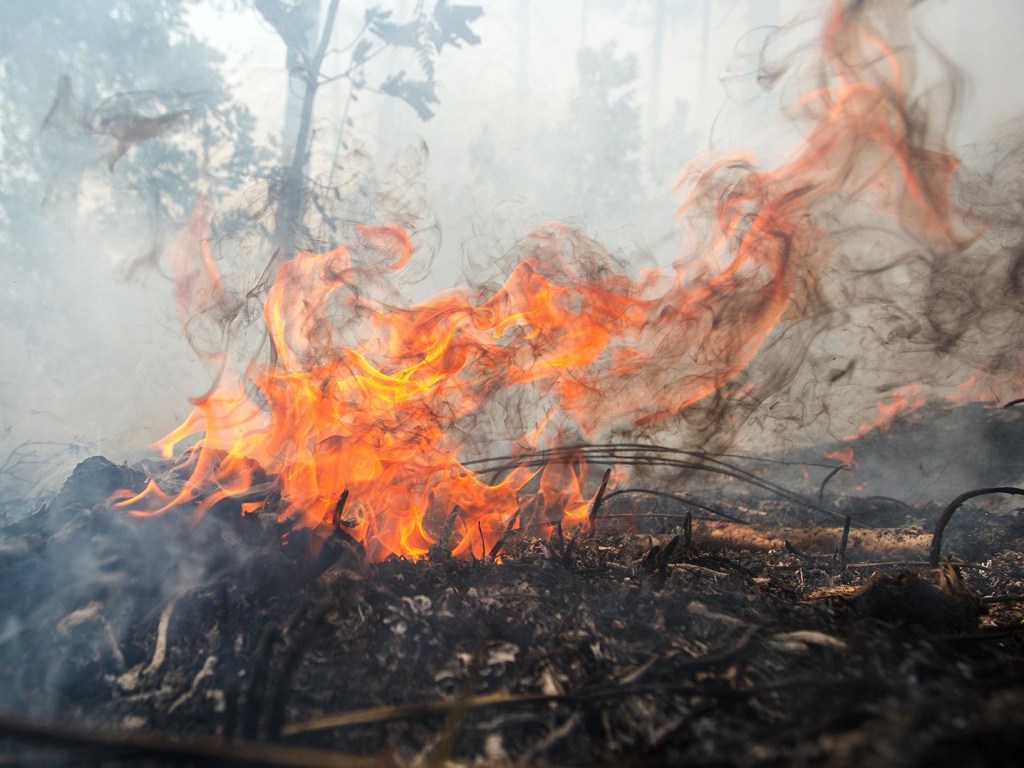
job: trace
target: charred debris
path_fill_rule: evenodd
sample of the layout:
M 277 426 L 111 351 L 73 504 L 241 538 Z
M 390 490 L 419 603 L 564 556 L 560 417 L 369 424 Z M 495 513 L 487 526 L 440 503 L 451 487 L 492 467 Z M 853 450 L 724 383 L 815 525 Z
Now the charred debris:
M 344 505 L 319 529 L 290 530 L 276 519 L 272 494 L 261 512 L 242 514 L 241 501 L 227 499 L 196 520 L 185 508 L 150 517 L 132 517 L 106 503 L 113 490 L 143 487 L 146 473 L 96 457 L 80 463 L 53 501 L 0 531 L 0 661 L 3 671 L 0 759 L 12 764 L 95 765 L 862 765 L 993 765 L 1021 748 L 1024 719 L 1024 561 L 1017 545 L 1024 528 L 1014 485 L 968 489 L 958 498 L 918 506 L 870 495 L 793 494 L 723 461 L 732 494 L 668 493 L 603 484 L 586 525 L 572 533 L 525 506 L 498 545 L 458 560 L 444 546 L 459 511 L 453 511 L 427 558 L 369 563 L 344 526 Z M 619 446 L 589 447 L 590 458 L 695 462 L 694 456 Z M 978 504 L 995 492 L 1010 500 L 998 512 Z

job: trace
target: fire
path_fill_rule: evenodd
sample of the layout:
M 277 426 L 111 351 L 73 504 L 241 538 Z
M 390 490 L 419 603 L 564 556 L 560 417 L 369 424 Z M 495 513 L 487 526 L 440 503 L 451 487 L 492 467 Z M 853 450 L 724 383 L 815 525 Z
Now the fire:
M 995 403 L 997 399 L 994 394 L 997 388 L 991 378 L 980 372 L 976 371 L 958 384 L 953 392 L 946 396 L 947 401 L 954 404 L 979 403 L 991 406 Z
M 837 461 L 850 468 L 855 468 L 859 466 L 853 447 L 847 447 L 840 449 L 836 449 L 825 454 L 825 458 Z
M 750 365 L 773 333 L 799 319 L 830 256 L 829 236 L 819 221 L 838 205 L 861 204 L 894 217 L 920 240 L 959 250 L 967 240 L 955 230 L 948 188 L 956 163 L 943 149 L 911 142 L 905 79 L 898 58 L 864 17 L 837 5 L 824 31 L 823 50 L 831 70 L 827 84 L 806 95 L 799 106 L 812 120 L 801 147 L 774 172 L 758 171 L 749 155 L 733 156 L 683 174 L 689 185 L 679 215 L 689 236 L 674 270 L 650 270 L 635 278 L 618 268 L 602 249 L 568 228 L 553 226 L 529 239 L 525 256 L 492 292 L 452 289 L 418 305 L 402 306 L 361 289 L 415 259 L 412 237 L 398 225 L 361 227 L 357 240 L 324 253 L 299 253 L 279 268 L 262 310 L 273 353 L 239 375 L 222 356 L 212 359 L 221 371 L 211 392 L 195 400 L 192 415 L 158 444 L 165 457 L 172 457 L 184 440 L 199 439 L 182 460 L 183 488 L 172 495 L 155 484 L 117 503 L 137 514 L 156 514 L 182 504 L 196 504 L 200 514 L 225 497 L 244 497 L 255 486 L 272 481 L 281 492 L 281 516 L 311 527 L 331 522 L 347 492 L 341 521 L 374 560 L 394 555 L 419 558 L 428 553 L 449 513 L 456 510 L 453 553 L 464 557 L 489 550 L 531 498 L 567 528 L 583 526 L 596 485 L 583 462 L 512 471 L 502 478 L 483 478 L 463 466 L 478 429 L 492 432 L 514 403 L 533 403 L 533 420 L 503 436 L 524 452 L 558 443 L 562 434 L 592 437 L 620 425 L 654 425 L 717 394 Z M 184 321 L 226 299 L 207 243 L 205 207 L 201 205 L 178 247 L 178 297 Z M 367 250 L 377 255 L 375 265 L 353 255 Z M 199 242 L 198 266 L 184 257 Z
M 926 398 L 921 394 L 918 385 L 907 385 L 894 391 L 890 398 L 878 404 L 876 416 L 862 423 L 853 434 L 841 439 L 845 440 L 855 440 L 872 432 L 889 430 L 895 421 L 906 418 L 927 404 Z

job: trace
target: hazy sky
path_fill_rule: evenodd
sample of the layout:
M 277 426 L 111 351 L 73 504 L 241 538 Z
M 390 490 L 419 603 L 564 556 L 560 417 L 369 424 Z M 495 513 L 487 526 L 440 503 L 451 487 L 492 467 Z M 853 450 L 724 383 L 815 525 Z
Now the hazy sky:
M 652 78 L 659 36 L 654 23 L 657 2 L 614 3 L 597 0 L 483 0 L 484 16 L 473 24 L 483 43 L 444 52 L 438 62 L 438 105 L 435 119 L 422 123 L 406 105 L 370 95 L 350 107 L 356 133 L 382 161 L 422 138 L 430 150 L 429 190 L 436 198 L 448 252 L 466 239 L 471 220 L 480 213 L 453 204 L 468 181 L 469 147 L 484 134 L 493 142 L 500 157 L 524 168 L 545 161 L 539 137 L 556 130 L 565 119 L 578 89 L 577 51 L 583 44 L 597 48 L 612 43 L 620 56 L 634 55 L 639 73 L 634 94 L 644 122 L 643 155 L 647 166 L 651 216 L 645 220 L 601 221 L 598 228 L 607 232 L 625 226 L 639 227 L 639 239 L 664 262 L 671 250 L 672 182 L 689 157 L 672 154 L 659 144 L 669 130 L 685 132 L 695 153 L 709 147 L 763 150 L 771 129 L 783 122 L 772 97 L 754 98 L 758 90 L 749 76 L 769 25 L 811 19 L 804 27 L 808 37 L 818 33 L 825 0 L 712 0 L 708 14 L 704 0 L 664 1 L 659 78 Z M 964 0 L 931 0 L 914 11 L 918 26 L 963 74 L 962 104 L 952 138 L 958 151 L 986 137 L 999 122 L 1024 112 L 1024 90 L 1008 86 L 1006 76 L 1020 68 L 1019 30 L 1024 28 L 1024 4 L 1016 0 L 989 0 L 983 6 Z M 276 33 L 253 11 L 221 13 L 201 4 L 193 14 L 195 29 L 228 56 L 229 81 L 259 119 L 265 137 L 280 135 L 287 87 L 283 66 L 286 51 Z M 496 173 L 492 198 L 520 200 L 524 217 L 588 216 L 559 199 L 558 190 L 530 188 L 528 183 Z M 332 135 L 344 110 L 347 91 L 343 84 L 326 87 L 319 99 L 317 131 Z M 343 49 L 361 28 L 364 9 L 377 3 L 342 3 L 333 45 Z M 400 19 L 416 5 L 412 0 L 384 4 Z M 349 53 L 342 49 L 328 60 L 327 70 L 346 65 Z M 398 54 L 380 61 L 383 72 L 407 65 Z M 687 106 L 687 124 L 673 123 L 677 101 Z M 439 286 L 451 277 L 442 270 Z M 936 75 L 924 70 L 921 81 Z
M 381 130 L 390 136 L 417 135 L 444 137 L 440 143 L 473 136 L 480 126 L 521 120 L 518 111 L 525 106 L 528 124 L 536 127 L 561 115 L 577 81 L 576 54 L 581 44 L 598 47 L 612 41 L 621 52 L 638 56 L 641 100 L 648 109 L 655 33 L 652 23 L 656 2 L 616 3 L 582 0 L 543 2 L 524 0 L 475 0 L 485 13 L 473 26 L 484 42 L 441 57 L 438 77 L 441 102 L 435 121 L 421 125 L 407 109 L 393 116 L 396 123 Z M 750 26 L 773 20 L 778 24 L 817 14 L 831 2 L 824 0 L 711 0 L 707 62 L 702 57 L 705 0 L 666 1 L 659 114 L 666 121 L 674 99 L 690 101 L 695 127 L 705 135 L 727 100 L 727 82 L 743 66 L 742 53 L 755 47 L 764 36 Z M 965 141 L 981 128 L 1019 113 L 1024 105 L 1024 91 L 1008 86 L 1005 78 L 1020 67 L 1017 33 L 1024 23 L 1024 5 L 1016 0 L 987 0 L 983 5 L 964 0 L 930 0 L 915 11 L 915 17 L 936 44 L 965 73 L 967 89 L 960 138 Z M 274 31 L 253 11 L 225 12 L 200 4 L 193 13 L 195 30 L 228 55 L 232 81 L 270 133 L 279 128 L 284 102 L 284 47 Z M 342 47 L 359 28 L 364 9 L 380 3 L 343 3 L 333 44 Z M 400 17 L 415 4 L 409 0 L 383 4 Z M 379 104 L 367 103 L 363 108 L 364 118 L 377 119 Z M 335 62 L 347 60 L 341 51 Z

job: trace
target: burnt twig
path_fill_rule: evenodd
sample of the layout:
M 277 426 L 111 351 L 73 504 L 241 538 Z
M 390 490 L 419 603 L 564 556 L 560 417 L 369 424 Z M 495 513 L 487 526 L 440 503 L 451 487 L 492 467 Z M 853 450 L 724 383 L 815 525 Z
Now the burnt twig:
M 611 469 L 610 467 L 605 470 L 598 490 L 591 505 L 588 515 L 589 534 L 593 535 L 595 531 L 598 511 L 603 500 L 606 489 L 611 475 Z
M 744 520 L 720 511 L 701 503 L 680 495 L 656 490 L 640 488 L 626 488 L 614 491 L 605 495 L 604 500 L 606 502 L 615 496 L 633 493 L 650 495 L 673 500 L 685 505 L 697 508 L 732 522 L 742 525 L 747 524 Z
M 662 547 L 658 545 L 653 546 L 646 554 L 640 563 L 641 571 L 649 576 L 654 586 L 660 589 L 667 579 L 669 562 L 680 541 L 680 536 L 676 535 Z
M 893 567 L 906 568 L 924 566 L 930 566 L 930 562 L 925 560 L 891 560 L 887 561 L 855 562 L 847 563 L 844 567 L 847 569 Z M 950 563 L 958 568 L 971 568 L 984 571 L 989 569 L 989 567 L 979 563 L 973 563 L 958 561 Z
M 560 563 L 568 570 L 572 571 L 574 562 L 573 557 L 578 541 L 579 536 L 574 536 L 566 542 L 563 536 L 564 549 L 561 554 Z M 559 531 L 561 527 L 559 523 Z
M 820 505 L 824 503 L 824 495 L 827 484 L 833 477 L 841 471 L 849 469 L 848 464 L 841 464 L 830 471 L 822 481 L 820 487 L 818 497 L 818 504 Z
M 539 755 L 544 753 L 571 733 L 582 721 L 584 716 L 579 712 L 574 712 L 559 726 L 550 731 L 546 736 L 530 747 L 518 757 L 518 765 L 528 765 Z
M 488 554 L 489 559 L 494 560 L 504 545 L 507 538 L 510 534 L 515 524 L 519 517 L 519 510 L 516 511 L 511 518 L 502 537 L 497 541 Z
M 806 553 L 792 545 L 788 540 L 784 540 L 785 549 L 790 553 L 802 560 L 813 563 L 822 564 L 831 559 L 831 555 L 822 555 Z
M 551 695 L 539 693 L 525 694 L 514 694 L 504 691 L 449 700 L 396 705 L 383 705 L 324 715 L 305 721 L 286 725 L 282 730 L 282 735 L 289 736 L 316 731 L 399 720 L 420 718 L 429 715 L 443 714 L 461 709 L 477 709 L 495 706 L 507 706 L 564 701 L 571 697 L 563 695 Z
M 838 557 L 841 565 L 846 565 L 846 555 L 851 524 L 851 516 L 847 514 L 844 522 L 844 526 L 840 542 L 838 553 Z
M 428 552 L 428 558 L 433 561 L 445 560 L 451 557 L 451 548 L 450 543 L 454 530 L 455 523 L 458 518 L 461 507 L 456 505 L 448 516 L 438 539 Z
M 996 627 L 985 627 L 973 632 L 939 636 L 941 639 L 959 641 L 978 641 L 1003 639 L 1024 634 L 1024 625 L 1012 625 L 1014 626 Z
M 955 498 L 945 509 L 937 522 L 930 549 L 929 565 L 933 568 L 938 567 L 940 558 L 942 534 L 951 517 L 963 503 L 973 498 L 985 495 L 996 494 L 1024 495 L 1024 489 L 1010 486 L 1000 486 L 977 489 L 966 492 Z
M 982 604 L 987 605 L 1011 603 L 1024 602 L 1024 595 L 999 595 L 995 596 L 986 596 L 981 598 Z
M 729 454 L 715 454 L 636 443 L 620 444 L 580 444 L 542 450 L 524 454 L 503 456 L 463 462 L 468 467 L 480 467 L 480 472 L 492 472 L 494 480 L 504 471 L 524 466 L 541 467 L 551 463 L 574 463 L 582 459 L 590 463 L 600 463 L 670 468 L 706 472 L 723 475 L 764 490 L 794 503 L 836 518 L 842 518 L 840 514 L 737 465 L 736 461 L 752 461 L 777 464 L 796 464 L 833 469 L 835 465 L 809 462 L 787 462 L 758 457 L 741 456 Z
M 336 504 L 332 517 L 332 526 L 337 530 L 343 523 L 342 517 L 349 495 L 349 490 L 345 489 L 341 494 Z

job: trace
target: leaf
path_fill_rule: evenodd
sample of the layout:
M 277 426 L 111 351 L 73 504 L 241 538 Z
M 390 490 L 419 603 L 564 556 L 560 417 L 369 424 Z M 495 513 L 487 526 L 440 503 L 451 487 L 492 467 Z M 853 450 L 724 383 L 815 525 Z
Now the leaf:
M 432 54 L 432 50 L 428 43 L 419 48 L 418 53 L 418 60 L 423 71 L 429 80 L 433 80 L 435 72 L 435 67 Z
M 417 48 L 420 44 L 420 24 L 419 19 L 400 24 L 390 21 L 391 12 L 385 12 L 378 9 L 371 9 L 366 11 L 365 17 L 369 30 L 384 42 L 398 47 Z
M 444 45 L 449 44 L 456 48 L 460 47 L 460 40 L 472 45 L 480 44 L 481 38 L 470 28 L 470 23 L 482 16 L 483 10 L 481 6 L 475 5 L 450 5 L 447 0 L 438 0 L 433 13 L 434 27 L 431 31 L 431 36 L 438 53 Z
M 373 7 L 366 10 L 364 14 L 364 19 L 367 26 L 372 26 L 377 23 L 385 21 L 392 15 L 392 11 L 385 11 L 377 7 Z
M 370 41 L 364 39 L 359 42 L 352 55 L 352 62 L 357 65 L 364 63 L 370 50 L 373 47 Z
M 306 51 L 308 30 L 304 29 L 300 18 L 295 12 L 299 6 L 288 11 L 279 0 L 255 0 L 255 8 L 265 21 L 273 27 L 288 48 L 296 54 L 302 56 Z
M 400 99 L 412 106 L 422 120 L 426 121 L 434 117 L 434 112 L 428 105 L 439 103 L 433 80 L 417 81 L 406 80 L 404 70 L 382 82 L 381 88 L 382 92 Z

